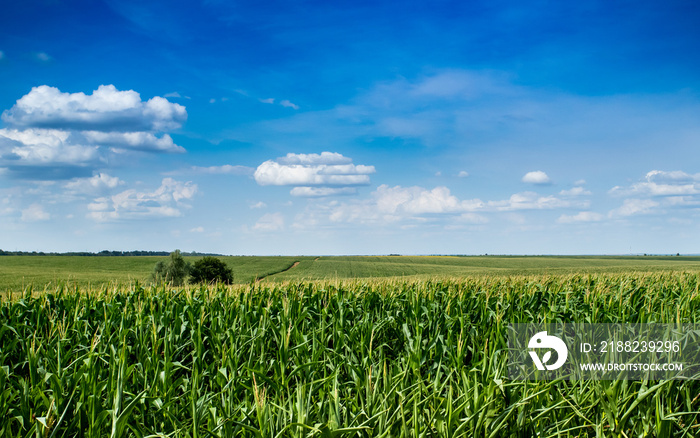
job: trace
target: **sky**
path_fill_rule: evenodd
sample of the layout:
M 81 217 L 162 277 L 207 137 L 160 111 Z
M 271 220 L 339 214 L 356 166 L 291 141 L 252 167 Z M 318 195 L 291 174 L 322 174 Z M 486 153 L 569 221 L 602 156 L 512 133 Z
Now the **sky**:
M 119 250 L 195 251 L 239 255 L 432 254 L 700 254 L 700 8 L 697 1 L 403 1 L 251 1 L 29 0 L 3 3 L 0 15 L 0 250 L 53 252 Z

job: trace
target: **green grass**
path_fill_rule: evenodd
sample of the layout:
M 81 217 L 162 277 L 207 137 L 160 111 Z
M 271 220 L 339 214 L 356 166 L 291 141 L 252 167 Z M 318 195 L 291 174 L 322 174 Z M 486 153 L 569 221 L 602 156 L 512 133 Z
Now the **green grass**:
M 579 257 L 548 256 L 544 257 L 488 256 L 471 256 L 467 257 L 447 256 L 341 256 L 339 257 L 320 257 L 303 261 L 294 269 L 269 277 L 267 281 L 294 281 L 311 280 L 403 277 L 424 279 L 432 277 L 460 277 L 478 275 L 526 275 L 584 273 L 608 273 L 668 271 L 700 271 L 700 257 L 603 257 L 599 256 Z
M 381 278 L 427 279 L 434 277 L 452 277 L 457 278 L 476 275 L 513 275 L 564 274 L 577 272 L 592 273 L 609 273 L 671 271 L 700 271 L 700 257 L 554 257 L 508 257 L 391 256 L 304 257 L 221 257 L 233 270 L 235 283 L 246 284 L 263 277 L 265 282 L 305 281 L 312 280 Z M 100 287 L 110 284 L 129 284 L 135 280 L 148 285 L 150 275 L 156 262 L 167 257 L 97 257 L 43 256 L 0 256 L 0 290 L 19 290 L 30 284 L 37 290 L 42 290 L 46 287 L 53 288 L 60 282 L 67 282 L 83 287 Z M 197 258 L 185 257 L 190 263 Z M 298 265 L 290 269 L 297 260 Z
M 60 436 L 209 437 L 473 437 L 694 437 L 700 434 L 700 381 L 509 381 L 506 368 L 506 325 L 521 322 L 671 322 L 700 323 L 700 275 L 696 273 L 648 273 L 523 276 L 486 276 L 430 281 L 373 280 L 299 283 L 255 283 L 244 286 L 177 289 L 158 287 L 92 290 L 59 288 L 37 296 L 26 293 L 5 294 L 0 306 L 0 437 Z
M 125 257 L 78 256 L 0 256 L 0 291 L 19 290 L 31 285 L 35 290 L 54 289 L 60 282 L 83 287 L 102 287 L 106 285 L 130 284 L 136 281 L 145 284 L 149 282 L 151 273 L 157 261 L 167 259 L 167 257 L 139 256 Z M 296 261 L 306 259 L 303 257 L 221 257 L 233 269 L 235 282 L 244 284 L 288 268 Z M 184 257 L 192 263 L 198 257 Z

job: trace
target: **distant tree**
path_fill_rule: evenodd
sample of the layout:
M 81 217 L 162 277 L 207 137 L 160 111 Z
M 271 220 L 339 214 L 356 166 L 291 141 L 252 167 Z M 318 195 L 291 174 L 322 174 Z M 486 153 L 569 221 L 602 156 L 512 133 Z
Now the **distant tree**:
M 233 281 L 233 273 L 231 268 L 218 258 L 209 256 L 205 256 L 193 264 L 191 271 L 190 282 L 195 283 L 213 283 L 218 282 L 226 284 L 231 284 Z
M 155 282 L 159 282 L 163 281 L 171 284 L 175 286 L 181 286 L 184 282 L 191 269 L 191 265 L 185 261 L 180 252 L 180 250 L 176 250 L 170 254 L 168 261 L 161 261 L 157 262 L 152 273 L 152 277 Z

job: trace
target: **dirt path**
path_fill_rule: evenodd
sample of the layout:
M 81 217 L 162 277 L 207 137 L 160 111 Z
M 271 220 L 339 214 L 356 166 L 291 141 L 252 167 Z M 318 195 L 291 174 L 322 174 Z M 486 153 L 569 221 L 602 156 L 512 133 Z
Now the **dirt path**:
M 272 273 L 256 278 L 255 281 L 256 283 L 268 277 L 270 277 L 281 273 L 286 272 L 298 266 L 300 263 L 299 261 L 295 261 L 292 265 L 280 271 Z

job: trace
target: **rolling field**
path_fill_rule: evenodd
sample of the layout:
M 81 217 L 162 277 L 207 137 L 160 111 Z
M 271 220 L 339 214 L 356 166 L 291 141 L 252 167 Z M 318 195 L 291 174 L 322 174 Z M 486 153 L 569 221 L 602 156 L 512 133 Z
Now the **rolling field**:
M 699 274 L 661 273 L 653 274 L 606 274 L 514 277 L 484 276 L 461 280 L 417 281 L 386 280 L 276 284 L 174 289 L 163 287 L 130 287 L 102 290 L 59 289 L 37 296 L 17 294 L 0 302 L 0 437 L 59 436 L 116 437 L 495 437 L 697 437 L 700 433 L 700 380 L 632 381 L 521 381 L 508 379 L 506 328 L 509 323 L 554 321 L 608 323 L 627 322 L 700 323 Z
M 296 268 L 268 277 L 265 281 L 290 281 L 339 279 L 416 277 L 420 278 L 439 277 L 459 277 L 479 275 L 530 275 L 580 273 L 615 273 L 635 271 L 646 272 L 667 270 L 676 271 L 700 271 L 700 257 L 563 257 L 549 256 L 545 257 L 451 256 L 337 256 L 302 260 Z
M 141 256 L 123 257 L 76 256 L 1 256 L 0 261 L 0 291 L 19 291 L 31 284 L 35 290 L 53 289 L 61 282 L 86 288 L 100 287 L 117 284 L 130 284 L 137 281 L 143 284 L 149 283 L 151 273 L 157 261 L 167 259 L 167 257 Z M 305 260 L 305 257 L 221 257 L 233 269 L 235 282 L 244 284 L 269 274 L 279 272 L 292 266 L 296 261 Z M 198 257 L 184 257 L 189 261 L 194 261 Z
M 235 283 L 246 284 L 261 278 L 266 282 L 308 281 L 314 280 L 387 278 L 426 279 L 434 277 L 451 278 L 479 275 L 532 275 L 547 274 L 648 272 L 667 271 L 700 271 L 700 257 L 619 257 L 607 256 L 567 257 L 549 256 L 545 257 L 451 256 L 349 256 L 327 257 L 290 256 L 276 257 L 242 256 L 238 257 L 221 257 L 233 270 Z M 137 280 L 140 284 L 149 284 L 151 273 L 156 262 L 167 257 L 138 256 L 126 257 L 34 256 L 0 256 L 0 291 L 19 291 L 31 284 L 35 290 L 52 289 L 61 282 L 84 287 L 100 287 L 117 284 L 128 285 Z M 184 257 L 189 261 L 195 261 L 197 257 Z
M 238 285 L 191 285 L 176 288 L 149 284 L 148 277 L 159 257 L 102 257 L 4 256 L 0 258 L 0 356 L 0 437 L 234 437 L 582 437 L 700 437 L 700 375 L 695 380 L 535 381 L 509 380 L 507 373 L 507 325 L 513 323 L 574 322 L 601 323 L 700 323 L 700 257 L 221 257 L 233 270 Z

